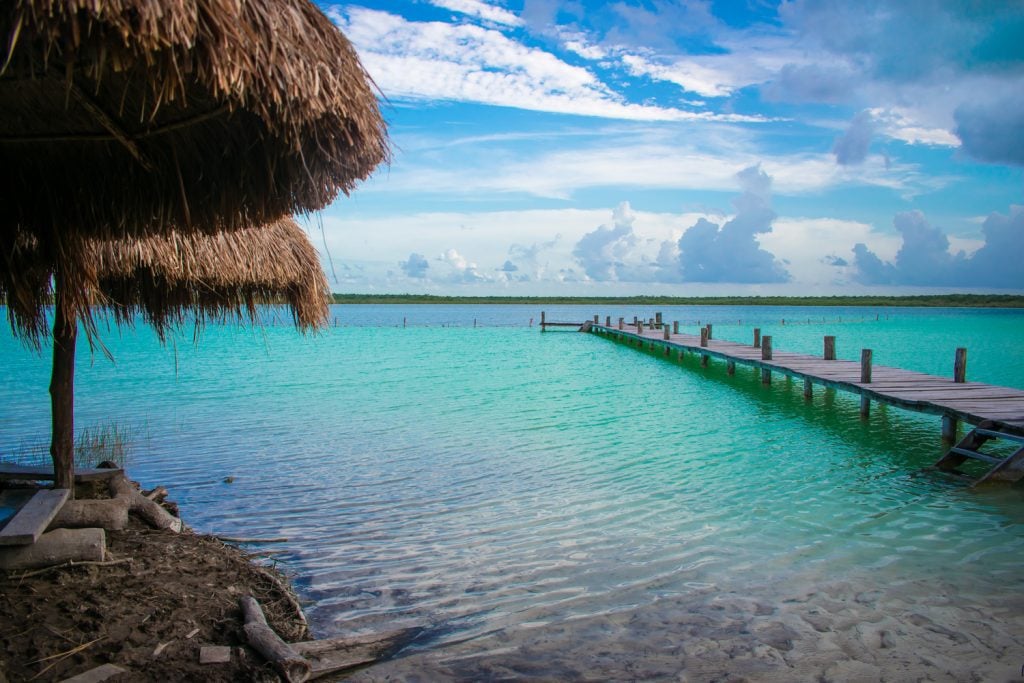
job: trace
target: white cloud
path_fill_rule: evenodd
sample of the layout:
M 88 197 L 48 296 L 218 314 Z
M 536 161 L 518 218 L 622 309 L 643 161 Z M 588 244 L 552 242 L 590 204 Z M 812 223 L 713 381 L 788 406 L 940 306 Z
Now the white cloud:
M 568 64 L 550 53 L 523 45 L 499 31 L 472 25 L 456 25 L 440 22 L 414 22 L 394 14 L 351 6 L 335 6 L 327 12 L 357 47 L 364 66 L 387 97 L 472 102 L 525 109 L 596 117 L 648 121 L 717 120 L 736 121 L 762 121 L 760 117 L 687 111 L 666 107 L 629 103 L 586 69 Z
M 504 8 L 477 0 L 430 0 L 433 5 L 478 18 L 486 22 L 514 27 L 521 26 L 525 23 L 515 14 Z

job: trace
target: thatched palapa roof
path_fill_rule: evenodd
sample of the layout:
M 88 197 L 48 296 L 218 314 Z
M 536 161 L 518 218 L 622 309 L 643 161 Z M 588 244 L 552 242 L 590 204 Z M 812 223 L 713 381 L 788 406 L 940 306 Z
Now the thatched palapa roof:
M 81 270 L 83 296 L 89 303 L 83 321 L 89 330 L 92 309 L 109 308 L 118 324 L 132 324 L 138 312 L 155 327 L 161 339 L 168 328 L 186 320 L 256 319 L 258 303 L 285 303 L 290 307 L 296 324 L 303 329 L 315 328 L 326 321 L 330 291 L 317 254 L 304 231 L 290 217 L 265 226 L 212 235 L 172 233 L 131 240 L 84 239 L 78 243 L 81 251 L 73 256 L 88 266 Z M 52 268 L 36 247 L 35 238 L 20 239 L 17 253 L 23 273 L 31 273 L 32 277 L 0 278 L 0 295 L 7 295 L 12 327 L 25 338 L 34 341 L 48 333 L 46 309 L 41 304 L 50 298 Z
M 318 210 L 365 177 L 389 155 L 386 132 L 372 85 L 348 39 L 307 0 L 6 0 L 0 19 L 0 242 L 9 246 L 24 232 L 39 236 L 55 260 L 68 234 L 96 237 L 140 236 L 175 230 L 213 232 L 266 223 L 284 216 Z

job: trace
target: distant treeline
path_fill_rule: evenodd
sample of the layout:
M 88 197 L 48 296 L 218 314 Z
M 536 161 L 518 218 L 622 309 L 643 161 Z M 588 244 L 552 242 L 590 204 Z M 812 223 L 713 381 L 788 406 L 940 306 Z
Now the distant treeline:
M 656 296 L 602 297 L 541 296 L 537 297 L 507 296 L 445 296 L 421 294 L 342 294 L 334 293 L 333 298 L 336 304 L 482 304 L 557 305 L 673 305 L 790 306 L 949 307 L 1024 308 L 1024 296 L 992 294 L 950 294 L 899 296 L 813 296 L 803 297 L 781 296 L 727 296 L 693 297 Z

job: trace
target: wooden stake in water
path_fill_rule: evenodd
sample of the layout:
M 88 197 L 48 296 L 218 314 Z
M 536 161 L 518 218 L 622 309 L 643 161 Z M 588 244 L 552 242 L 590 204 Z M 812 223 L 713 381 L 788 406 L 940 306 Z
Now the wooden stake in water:
M 753 348 L 760 348 L 762 343 L 761 338 L 761 332 L 760 328 L 754 328 L 753 333 Z
M 679 334 L 679 321 L 674 321 L 673 324 L 673 334 Z
M 871 383 L 872 379 L 872 358 L 873 354 L 871 349 L 862 349 L 861 360 L 861 383 Z M 870 400 L 866 395 L 862 395 L 860 402 L 860 415 L 865 418 L 870 414 Z
M 835 351 L 835 336 L 824 336 L 824 347 L 823 356 L 824 360 L 836 360 Z
M 967 354 L 967 349 L 962 347 L 956 349 L 954 367 L 954 382 L 959 383 L 966 383 L 966 378 Z
M 706 326 L 707 334 L 707 336 L 709 340 L 713 338 L 712 333 L 712 324 L 708 323 Z
M 700 347 L 707 347 L 709 338 L 709 331 L 707 327 L 703 327 L 705 328 L 701 328 L 700 335 Z
M 769 334 L 759 339 L 762 352 L 762 360 L 772 360 L 772 338 Z M 762 368 L 761 375 L 761 380 L 763 384 L 771 384 L 771 370 L 766 368 Z M 759 329 L 755 331 L 759 336 Z
M 623 331 L 624 327 L 624 318 L 619 316 L 618 321 L 618 329 Z
M 670 329 L 668 325 L 664 325 L 663 328 L 663 337 L 666 341 L 670 339 Z

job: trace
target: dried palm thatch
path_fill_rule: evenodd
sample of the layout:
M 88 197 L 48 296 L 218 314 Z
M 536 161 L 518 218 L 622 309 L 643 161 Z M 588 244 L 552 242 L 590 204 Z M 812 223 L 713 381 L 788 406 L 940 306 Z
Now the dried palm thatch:
M 73 489 L 73 395 L 75 350 L 79 320 L 92 339 L 96 327 L 92 312 L 97 309 L 108 309 L 118 325 L 131 325 L 139 313 L 154 326 L 162 340 L 168 329 L 192 318 L 198 325 L 210 320 L 257 320 L 257 303 L 285 303 L 290 307 L 296 325 L 305 330 L 318 327 L 326 321 L 330 289 L 315 250 L 302 229 L 290 217 L 268 225 L 212 235 L 171 233 L 135 239 L 109 240 L 78 238 L 65 246 L 64 260 L 76 267 L 57 268 L 34 236 L 21 234 L 7 257 L 14 267 L 0 270 L 0 296 L 8 302 L 8 315 L 14 332 L 35 345 L 47 333 L 48 301 L 54 300 L 53 341 L 53 373 L 51 379 L 52 434 L 51 453 L 54 459 L 56 486 Z M 83 303 L 81 309 L 66 305 L 64 293 L 74 291 L 74 301 Z
M 270 222 L 286 215 L 318 210 L 365 177 L 390 154 L 385 130 L 372 85 L 348 39 L 307 0 L 6 0 L 0 16 L 0 187 L 0 240 L 9 245 L 26 232 L 41 238 L 43 250 L 59 252 L 71 234 L 107 238 L 181 231 L 215 232 Z
M 323 325 L 331 293 L 316 251 L 303 230 L 290 217 L 267 225 L 211 235 L 172 233 L 129 240 L 80 239 L 69 257 L 84 266 L 77 269 L 77 285 L 86 304 L 81 317 L 88 332 L 96 328 L 92 318 L 94 310 L 108 310 L 118 325 L 132 325 L 139 313 L 163 338 L 168 329 L 188 320 L 197 322 L 257 320 L 257 304 L 287 303 L 297 327 L 306 331 Z M 49 333 L 47 310 L 54 296 L 53 283 L 54 269 L 31 236 L 21 236 L 11 255 L 18 275 L 13 277 L 10 270 L 0 272 L 0 299 L 7 299 L 9 320 L 15 334 L 35 345 Z

